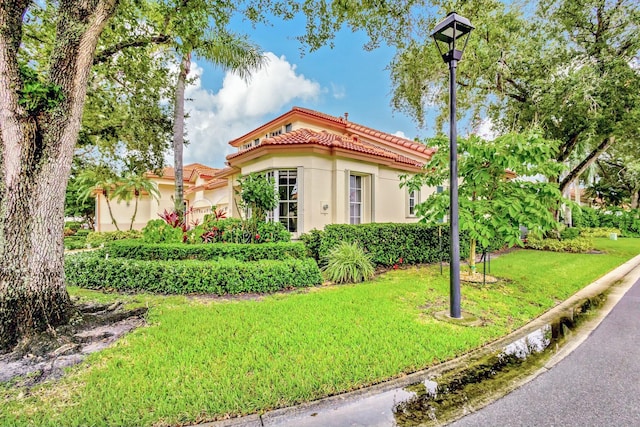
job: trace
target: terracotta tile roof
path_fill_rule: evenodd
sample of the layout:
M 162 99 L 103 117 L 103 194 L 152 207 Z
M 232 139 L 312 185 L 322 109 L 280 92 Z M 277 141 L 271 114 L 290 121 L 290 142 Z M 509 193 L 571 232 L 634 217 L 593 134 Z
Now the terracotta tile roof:
M 220 170 L 198 163 L 193 163 L 183 166 L 183 181 L 189 181 L 193 174 L 196 173 L 204 178 L 211 178 Z M 145 175 L 148 177 L 162 178 L 167 179 L 175 179 L 175 168 L 171 167 L 165 167 L 161 176 L 155 174 L 151 172 L 147 172 Z
M 261 148 L 266 146 L 289 145 L 319 145 L 334 148 L 338 148 L 393 160 L 393 161 L 417 167 L 421 167 L 423 163 L 366 142 L 359 141 L 357 137 L 332 134 L 325 131 L 320 132 L 304 128 L 301 128 L 291 132 L 265 139 L 258 145 L 239 152 L 227 156 L 227 159 L 232 159 L 238 156 Z
M 347 120 L 346 118 L 333 116 L 310 109 L 299 107 L 293 107 L 292 111 L 297 111 L 326 120 L 344 125 L 346 129 L 385 141 L 392 144 L 400 146 L 431 156 L 435 151 L 435 150 L 417 142 L 373 129 Z

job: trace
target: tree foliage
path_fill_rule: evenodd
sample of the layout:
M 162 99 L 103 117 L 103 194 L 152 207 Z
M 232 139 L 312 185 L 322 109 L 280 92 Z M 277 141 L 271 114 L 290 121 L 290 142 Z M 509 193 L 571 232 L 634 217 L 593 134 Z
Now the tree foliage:
M 492 141 L 485 141 L 475 136 L 457 141 L 460 154 L 458 161 L 460 182 L 459 187 L 459 215 L 460 229 L 468 234 L 471 241 L 470 266 L 475 266 L 475 242 L 485 248 L 498 239 L 509 246 L 522 245 L 519 226 L 526 226 L 533 234 L 539 234 L 555 228 L 556 224 L 552 212 L 561 202 L 561 195 L 556 184 L 547 182 L 543 177 L 559 173 L 563 166 L 555 161 L 558 143 L 544 139 L 536 132 L 525 134 L 507 134 Z M 427 141 L 428 145 L 438 147 L 437 151 L 425 167 L 425 172 L 412 176 L 404 176 L 402 184 L 415 191 L 425 185 L 432 187 L 444 185 L 448 179 L 449 161 L 448 140 L 441 137 Z M 421 221 L 436 225 L 449 213 L 449 191 L 431 194 L 425 202 L 418 204 L 416 209 Z
M 545 138 L 561 141 L 555 158 L 570 165 L 569 173 L 557 177 L 562 191 L 609 147 L 637 133 L 640 110 L 640 74 L 637 67 L 640 48 L 640 8 L 634 0 L 539 1 L 528 9 L 494 0 L 471 2 L 434 2 L 443 17 L 448 10 L 457 10 L 476 26 L 458 68 L 459 108 L 476 120 L 489 117 L 500 132 L 525 131 L 537 125 Z M 393 106 L 412 115 L 423 123 L 425 108 L 431 105 L 442 105 L 441 123 L 445 113 L 448 79 L 447 71 L 428 35 L 436 22 L 432 18 L 417 21 L 416 37 L 396 55 L 391 67 L 394 90 Z

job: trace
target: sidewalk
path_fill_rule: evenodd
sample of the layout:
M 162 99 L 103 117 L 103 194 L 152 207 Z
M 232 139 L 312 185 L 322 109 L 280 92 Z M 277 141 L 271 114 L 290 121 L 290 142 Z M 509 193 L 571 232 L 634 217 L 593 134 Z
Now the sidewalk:
M 491 345 L 470 354 L 421 372 L 364 389 L 300 405 L 236 419 L 204 424 L 205 427 L 257 426 L 326 427 L 354 427 L 397 426 L 393 410 L 396 404 L 410 398 L 412 394 L 403 389 L 408 385 L 422 382 L 456 366 L 466 366 L 466 362 L 477 353 L 494 351 L 539 328 L 583 299 L 611 290 L 606 302 L 598 311 L 598 316 L 580 327 L 579 333 L 545 364 L 544 368 L 532 375 L 521 380 L 516 391 L 477 412 L 458 421 L 458 426 L 567 425 L 640 425 L 640 407 L 637 403 L 640 395 L 640 372 L 636 361 L 640 359 L 640 347 L 637 343 L 640 332 L 640 254 L 601 278 L 529 324 Z M 566 409 L 572 405 L 584 416 L 593 417 L 580 419 Z M 516 412 L 520 415 L 531 414 L 542 418 L 521 418 L 514 416 Z M 555 371 L 566 371 L 565 376 L 556 375 L 546 380 Z M 615 418 L 600 418 L 604 411 Z M 529 387 L 542 387 L 531 391 L 527 391 Z M 574 403 L 574 399 L 582 401 L 581 405 Z M 597 399 L 600 406 L 594 406 Z

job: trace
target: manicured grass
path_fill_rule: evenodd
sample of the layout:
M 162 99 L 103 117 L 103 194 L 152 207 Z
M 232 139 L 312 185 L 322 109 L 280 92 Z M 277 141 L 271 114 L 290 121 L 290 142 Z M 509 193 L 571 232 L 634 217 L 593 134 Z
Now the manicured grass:
M 491 260 L 491 274 L 507 279 L 495 285 L 480 286 L 462 284 L 463 308 L 485 321 L 482 327 L 464 327 L 434 320 L 433 313 L 448 308 L 448 276 L 440 276 L 438 266 L 392 271 L 363 284 L 315 288 L 294 293 L 273 295 L 256 301 L 216 301 L 200 298 L 137 295 L 125 297 L 130 304 L 150 304 L 149 326 L 136 330 L 111 348 L 89 357 L 85 363 L 72 369 L 65 378 L 27 390 L 1 389 L 0 425 L 158 425 L 188 423 L 268 410 L 358 388 L 427 367 L 462 354 L 504 335 L 545 311 L 595 279 L 640 252 L 640 239 L 600 240 L 597 245 L 607 254 L 591 255 L 519 251 Z M 89 299 L 96 295 L 104 302 L 120 297 L 73 289 L 71 293 Z

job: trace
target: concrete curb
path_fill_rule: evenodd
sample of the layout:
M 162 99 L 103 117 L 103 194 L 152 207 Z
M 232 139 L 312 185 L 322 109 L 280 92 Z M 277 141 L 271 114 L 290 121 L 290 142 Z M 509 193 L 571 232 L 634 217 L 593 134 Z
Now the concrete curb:
M 461 365 L 465 365 L 471 360 L 496 351 L 520 337 L 536 330 L 547 324 L 564 312 L 571 313 L 574 307 L 579 301 L 607 293 L 607 300 L 598 311 L 598 315 L 581 325 L 578 333 L 554 355 L 546 363 L 542 368 L 512 385 L 507 392 L 515 390 L 550 369 L 567 356 L 585 340 L 610 312 L 624 295 L 640 277 L 640 254 L 601 277 L 566 300 L 543 314 L 526 325 L 493 342 L 459 357 L 430 368 L 361 389 L 289 407 L 269 411 L 262 415 L 254 415 L 201 424 L 198 426 L 211 427 L 236 427 L 240 426 L 257 427 L 276 424 L 285 419 L 293 419 L 318 411 L 322 408 L 346 405 L 360 399 L 384 393 L 422 381 L 426 378 L 436 377 Z M 501 396 L 473 408 L 472 412 L 479 410 Z

